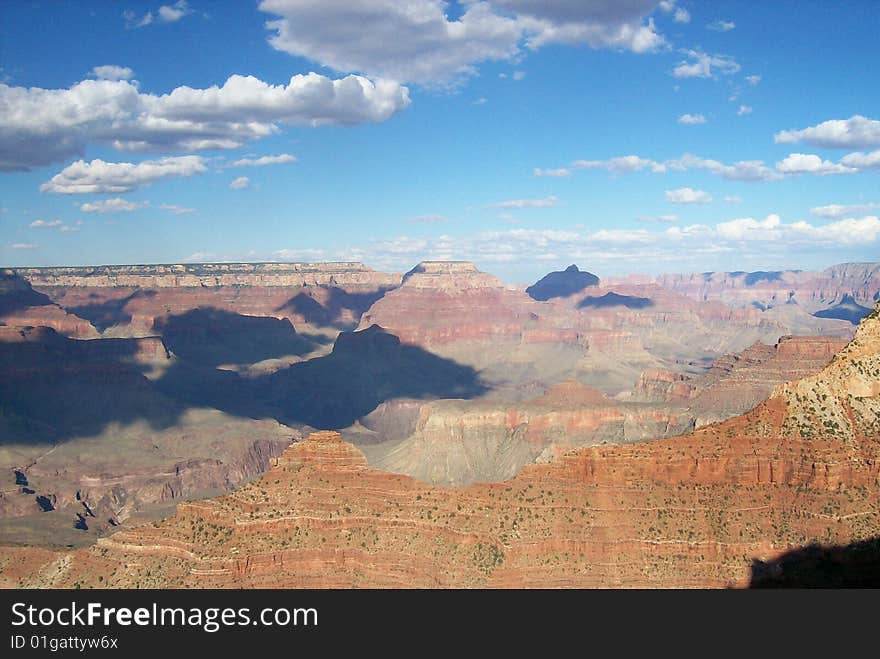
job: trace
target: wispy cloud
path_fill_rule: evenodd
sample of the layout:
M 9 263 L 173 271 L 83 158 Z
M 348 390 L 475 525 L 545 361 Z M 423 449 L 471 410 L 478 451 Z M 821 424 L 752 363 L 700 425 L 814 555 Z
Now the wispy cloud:
M 711 203 L 713 199 L 712 195 L 705 191 L 686 187 L 665 192 L 665 198 L 667 202 L 678 204 L 704 204 Z
M 535 208 L 543 208 L 555 206 L 557 202 L 557 197 L 551 195 L 547 197 L 538 199 L 517 199 L 498 202 L 490 204 L 490 208 L 512 209 Z
M 236 178 L 229 183 L 229 189 L 240 190 L 248 189 L 250 185 L 250 180 L 247 176 L 242 176 Z
M 284 153 L 277 155 L 270 155 L 253 158 L 243 158 L 231 162 L 228 166 L 235 167 L 264 166 L 276 164 L 280 164 L 296 162 L 298 158 L 290 154 Z

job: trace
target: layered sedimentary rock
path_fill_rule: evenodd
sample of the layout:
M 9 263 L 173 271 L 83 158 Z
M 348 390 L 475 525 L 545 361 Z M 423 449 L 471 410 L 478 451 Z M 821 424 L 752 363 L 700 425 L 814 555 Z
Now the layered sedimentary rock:
M 633 399 L 666 403 L 672 406 L 681 405 L 688 409 L 697 427 L 720 421 L 749 410 L 770 395 L 775 387 L 785 382 L 812 375 L 822 369 L 846 344 L 845 340 L 831 337 L 785 336 L 775 345 L 768 345 L 758 342 L 742 352 L 723 356 L 715 361 L 705 373 L 689 377 L 679 373 L 654 369 L 643 372 L 634 392 Z
M 555 386 L 539 397 L 517 402 L 506 402 L 495 399 L 419 401 L 395 401 L 384 404 L 344 433 L 344 437 L 361 447 L 372 467 L 409 475 L 429 483 L 458 486 L 480 481 L 500 481 L 513 477 L 527 464 L 547 459 L 569 447 L 636 442 L 682 432 L 693 423 L 687 411 L 654 404 L 624 403 L 610 399 L 597 390 L 569 380 Z
M 739 306 L 757 305 L 764 308 L 795 302 L 811 313 L 831 306 L 843 300 L 846 295 L 851 295 L 858 304 L 871 307 L 877 302 L 880 289 L 880 263 L 847 263 L 833 266 L 818 272 L 801 271 L 715 272 L 661 275 L 655 278 L 639 278 L 640 282 L 651 281 L 661 286 L 698 300 L 722 300 L 728 304 Z M 629 277 L 603 279 L 607 285 L 636 280 Z
M 1 270 L 0 275 L 0 325 L 21 327 L 38 326 L 49 327 L 62 334 L 76 338 L 95 338 L 100 334 L 89 322 L 67 312 L 45 295 L 34 290 L 27 280 L 8 270 Z
M 358 262 L 309 264 L 285 263 L 113 266 L 62 268 L 21 268 L 9 272 L 29 282 L 51 302 L 90 322 L 106 336 L 136 337 L 157 334 L 168 318 L 198 309 L 213 309 L 247 317 L 262 316 L 288 320 L 301 330 L 323 333 L 332 337 L 342 329 L 350 329 L 357 325 L 362 312 L 385 292 L 400 283 L 401 275 L 376 272 Z
M 161 288 L 246 286 L 272 287 L 339 286 L 351 285 L 377 287 L 385 286 L 390 287 L 399 283 L 400 276 L 375 271 L 358 262 L 323 262 L 319 263 L 224 263 L 145 265 L 122 265 L 33 268 L 18 268 L 13 271 L 36 287 L 83 287 L 112 288 L 116 287 Z
M 576 449 L 549 463 L 531 466 L 508 482 L 455 489 L 438 488 L 369 468 L 363 454 L 333 433 L 319 433 L 285 451 L 265 477 L 221 498 L 179 505 L 176 515 L 162 522 L 117 533 L 89 549 L 65 553 L 33 552 L 23 548 L 4 548 L 0 564 L 5 586 L 316 587 L 442 587 L 465 586 L 516 587 L 719 587 L 750 584 L 756 567 L 800 546 L 868 541 L 880 526 L 880 320 L 876 312 L 861 324 L 854 341 L 817 375 L 779 387 L 772 397 L 745 415 L 674 438 L 635 445 Z

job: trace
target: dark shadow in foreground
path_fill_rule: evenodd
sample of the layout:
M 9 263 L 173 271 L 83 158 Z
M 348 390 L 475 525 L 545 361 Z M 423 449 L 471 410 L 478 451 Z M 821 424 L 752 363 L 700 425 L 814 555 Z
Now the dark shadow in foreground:
M 845 545 L 827 546 L 812 544 L 786 553 L 776 559 L 765 562 L 754 559 L 751 569 L 750 588 L 880 588 L 880 536 L 870 539 Z

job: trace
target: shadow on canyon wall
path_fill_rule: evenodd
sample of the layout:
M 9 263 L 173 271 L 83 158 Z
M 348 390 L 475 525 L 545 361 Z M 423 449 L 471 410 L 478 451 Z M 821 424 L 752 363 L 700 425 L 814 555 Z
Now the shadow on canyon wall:
M 115 325 L 131 323 L 132 315 L 124 310 L 130 301 L 144 298 L 151 298 L 158 294 L 153 290 L 138 290 L 122 298 L 108 300 L 87 305 L 64 307 L 66 311 L 90 322 L 100 333 Z M 99 294 L 93 293 L 88 297 L 100 300 Z
M 752 562 L 750 588 L 880 588 L 880 536 L 870 539 L 845 545 L 829 546 L 813 544 L 788 552 L 773 560 L 765 562 L 757 560 Z
M 152 329 L 161 336 L 166 346 L 178 357 L 206 366 L 214 367 L 225 364 L 251 364 L 268 359 L 286 356 L 301 356 L 310 352 L 320 343 L 327 343 L 329 339 L 298 334 L 289 320 L 260 316 L 247 316 L 215 308 L 195 308 L 182 314 L 156 319 Z
M 605 308 L 617 306 L 622 306 L 631 309 L 641 309 L 653 306 L 654 302 L 649 298 L 633 296 L 623 295 L 612 292 L 609 292 L 600 297 L 594 296 L 588 296 L 584 298 L 578 303 L 577 308 L 581 309 L 586 308 Z
M 40 306 L 55 305 L 49 297 L 32 289 L 29 283 L 19 276 L 0 271 L 0 316 L 5 315 L 31 307 Z
M 351 293 L 334 286 L 326 286 L 322 289 L 328 293 L 326 299 L 322 302 L 305 292 L 300 292 L 274 311 L 279 312 L 287 312 L 301 315 L 305 321 L 315 326 L 330 327 L 341 330 L 350 330 L 356 327 L 362 314 L 393 287 L 384 287 L 371 292 L 363 293 Z M 352 320 L 346 319 L 347 314 Z
M 272 373 L 251 377 L 214 367 L 228 361 L 288 354 L 291 346 L 302 348 L 315 339 L 298 336 L 287 321 L 243 316 L 212 310 L 169 318 L 164 328 L 168 334 L 167 345 L 158 338 L 79 341 L 66 338 L 47 328 L 34 328 L 0 343 L 0 444 L 49 443 L 98 434 L 111 424 L 146 420 L 154 430 L 172 427 L 188 407 L 212 407 L 239 417 L 272 418 L 289 425 L 305 424 L 325 430 L 346 427 L 390 398 L 472 398 L 487 392 L 474 369 L 437 356 L 414 346 L 402 345 L 399 339 L 376 325 L 359 332 L 342 332 L 330 354 L 295 364 Z M 147 378 L 158 365 L 164 367 L 160 374 Z M 203 340 L 214 347 L 214 352 L 199 345 Z M 166 351 L 166 345 L 175 354 L 173 359 Z
M 388 399 L 399 397 L 414 398 L 474 398 L 487 392 L 474 369 L 440 357 L 414 346 L 402 345 L 397 337 L 374 325 L 360 332 L 344 332 L 339 335 L 330 354 L 295 364 L 265 376 L 247 377 L 233 372 L 211 369 L 183 360 L 172 365 L 155 384 L 164 394 L 189 406 L 210 406 L 235 415 L 255 418 L 270 417 L 289 425 L 304 424 L 322 429 L 337 429 L 347 427 Z

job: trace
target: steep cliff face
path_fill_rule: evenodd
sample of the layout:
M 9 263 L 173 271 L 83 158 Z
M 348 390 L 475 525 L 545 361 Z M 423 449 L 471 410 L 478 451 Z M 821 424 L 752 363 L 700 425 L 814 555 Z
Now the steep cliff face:
M 0 270 L 0 326 L 27 327 L 40 326 L 49 327 L 62 334 L 75 338 L 95 338 L 100 334 L 88 321 L 68 313 L 45 295 L 34 290 L 27 280 L 17 275 L 12 270 Z
M 880 517 L 880 324 L 876 312 L 861 324 L 854 341 L 817 375 L 780 387 L 775 395 L 745 415 L 679 437 L 643 444 L 575 449 L 549 463 L 531 466 L 508 482 L 457 489 L 438 488 L 367 467 L 365 456 L 334 433 L 321 433 L 289 448 L 262 479 L 219 499 L 179 505 L 177 515 L 155 525 L 118 532 L 90 549 L 64 554 L 28 553 L 28 549 L 6 548 L 1 552 L 5 585 L 215 587 L 419 587 L 481 586 L 502 587 L 719 587 L 749 584 L 754 560 L 769 560 L 793 548 L 813 543 L 842 544 L 876 536 Z
M 355 328 L 363 311 L 386 291 L 400 285 L 401 275 L 376 272 L 359 263 L 333 263 L 303 264 L 265 263 L 261 264 L 220 264 L 82 267 L 72 268 L 22 268 L 9 272 L 33 285 L 47 301 L 92 324 L 92 336 L 97 336 L 96 328 L 106 337 L 134 337 L 155 335 L 169 318 L 199 309 L 213 309 L 245 317 L 260 316 L 288 320 L 301 330 L 333 336 L 341 330 Z
M 152 265 L 117 265 L 86 267 L 16 268 L 13 272 L 29 281 L 35 288 L 52 287 L 86 287 L 109 288 L 115 287 L 166 288 L 244 286 L 275 287 L 333 286 L 360 285 L 373 287 L 394 286 L 400 282 L 400 275 L 377 272 L 358 262 L 324 262 L 318 263 L 221 263 Z

